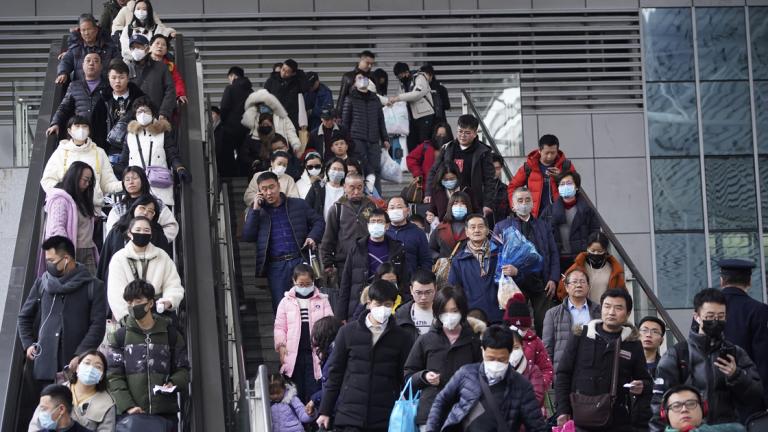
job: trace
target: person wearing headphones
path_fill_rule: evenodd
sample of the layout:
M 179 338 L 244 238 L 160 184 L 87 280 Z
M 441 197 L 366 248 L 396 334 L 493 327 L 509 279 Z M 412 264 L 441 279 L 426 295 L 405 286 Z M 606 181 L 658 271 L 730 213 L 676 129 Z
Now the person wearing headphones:
M 666 424 L 665 432 L 738 432 L 747 430 L 741 423 L 725 423 L 714 425 L 705 424 L 704 419 L 708 414 L 708 404 L 696 388 L 688 385 L 678 385 L 668 390 L 662 397 L 662 405 L 660 409 L 660 417 Z

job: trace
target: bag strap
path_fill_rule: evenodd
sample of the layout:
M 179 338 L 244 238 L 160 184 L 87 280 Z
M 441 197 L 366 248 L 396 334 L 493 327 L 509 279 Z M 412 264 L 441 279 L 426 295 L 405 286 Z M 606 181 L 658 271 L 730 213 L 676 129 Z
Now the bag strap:
M 622 336 L 617 337 L 614 355 L 613 358 L 612 374 L 611 387 L 610 394 L 612 403 L 615 398 L 616 398 L 618 381 L 619 358 L 620 356 L 621 337 Z
M 142 163 L 144 169 L 146 172 L 147 164 L 143 155 L 143 151 L 139 140 L 138 135 L 134 135 L 135 137 L 139 153 Z M 153 141 L 150 137 L 150 146 L 148 160 L 149 158 L 149 162 L 151 165 L 151 160 L 153 148 Z
M 463 242 L 458 240 L 452 251 L 449 257 L 449 259 L 452 259 L 457 252 L 459 248 Z
M 506 422 L 501 415 L 499 411 L 497 406 L 493 403 L 494 399 L 489 386 L 485 379 L 481 376 L 479 380 L 485 401 L 483 404 L 487 410 L 488 410 L 493 414 L 495 418 L 497 423 L 497 427 L 499 431 L 503 431 L 507 430 Z

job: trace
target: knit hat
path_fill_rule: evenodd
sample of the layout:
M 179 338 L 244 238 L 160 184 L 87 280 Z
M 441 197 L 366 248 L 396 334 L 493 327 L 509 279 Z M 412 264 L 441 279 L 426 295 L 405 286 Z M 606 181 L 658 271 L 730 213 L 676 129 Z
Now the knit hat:
M 505 324 L 526 328 L 531 327 L 532 323 L 529 309 L 524 294 L 517 292 L 508 300 L 503 318 Z

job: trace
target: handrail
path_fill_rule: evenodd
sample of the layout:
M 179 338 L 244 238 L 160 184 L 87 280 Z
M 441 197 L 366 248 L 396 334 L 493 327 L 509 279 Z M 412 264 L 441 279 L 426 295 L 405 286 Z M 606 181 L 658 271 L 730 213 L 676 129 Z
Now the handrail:
M 681 341 L 685 340 L 684 336 L 651 288 L 628 253 L 589 197 L 583 190 L 579 190 L 580 197 L 592 210 L 597 217 L 602 231 L 608 238 L 617 253 L 629 269 L 642 290 L 648 299 L 667 326 L 667 330 L 671 332 L 677 341 Z M 465 88 L 461 90 L 469 108 L 478 119 L 484 134 L 484 139 L 497 154 L 501 155 L 493 137 L 488 130 L 481 115 L 475 106 L 469 93 Z M 503 166 L 504 171 L 508 178 L 513 179 L 510 171 L 505 160 Z
M 272 431 L 272 424 L 268 385 L 269 379 L 268 369 L 266 365 L 260 364 L 258 370 L 258 374 L 255 381 L 254 396 L 252 405 L 256 404 L 260 405 L 257 410 L 253 405 L 252 409 L 261 413 L 261 417 L 257 418 L 251 419 L 252 431 L 257 431 L 261 430 L 268 431 Z

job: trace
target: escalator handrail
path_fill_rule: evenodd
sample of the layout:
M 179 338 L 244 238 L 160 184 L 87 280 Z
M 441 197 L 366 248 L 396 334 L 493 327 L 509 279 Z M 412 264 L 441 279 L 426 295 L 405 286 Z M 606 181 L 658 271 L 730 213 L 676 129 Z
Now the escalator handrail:
M 37 276 L 36 272 L 42 229 L 42 210 L 45 194 L 39 183 L 48 159 L 58 144 L 58 136 L 45 134 L 51 119 L 66 91 L 66 86 L 54 84 L 58 63 L 58 55 L 66 46 L 66 36 L 61 39 L 53 42 L 50 47 L 42 98 L 38 112 L 38 118 L 23 198 L 19 227 L 16 240 L 2 324 L 0 328 L 0 394 L 0 430 L 16 430 L 20 427 L 26 430 L 26 425 L 17 425 L 21 391 L 25 355 L 17 334 L 16 318 L 27 295 Z
M 579 190 L 580 197 L 597 216 L 601 230 L 608 238 L 617 254 L 621 257 L 625 266 L 629 268 L 640 287 L 648 299 L 667 326 L 667 330 L 671 331 L 677 341 L 681 341 L 685 340 L 684 336 L 651 288 L 628 253 L 589 197 L 583 190 Z M 480 125 L 483 130 L 485 142 L 489 144 L 493 151 L 500 155 L 498 148 L 492 135 L 485 124 L 482 116 L 475 106 L 469 93 L 466 89 L 462 89 L 462 93 L 469 109 L 471 110 L 478 119 Z M 503 169 L 510 180 L 513 178 L 507 164 L 506 159 L 504 159 Z M 519 155 L 519 157 L 524 157 L 524 155 Z

